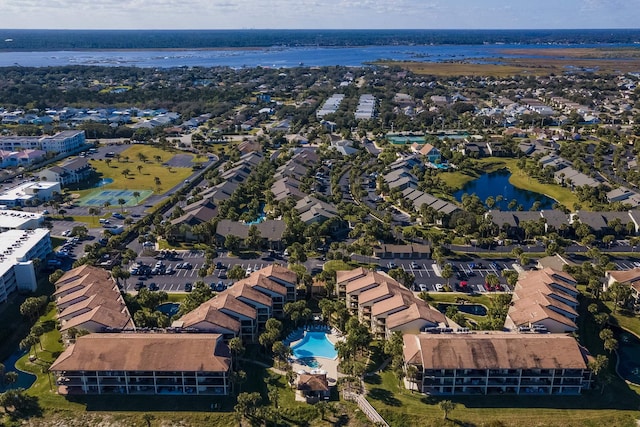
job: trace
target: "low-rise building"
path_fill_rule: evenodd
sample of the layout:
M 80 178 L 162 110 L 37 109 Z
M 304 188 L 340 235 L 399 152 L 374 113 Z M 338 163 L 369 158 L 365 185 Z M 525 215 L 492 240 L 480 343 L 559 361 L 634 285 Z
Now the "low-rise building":
M 413 379 L 419 392 L 432 395 L 501 394 L 534 395 L 538 394 L 561 395 L 576 395 L 591 387 L 591 373 L 588 368 L 586 352 L 572 336 L 553 334 L 524 334 L 495 332 L 483 334 L 405 334 L 403 354 L 406 366 L 416 366 L 418 374 Z
M 152 394 L 205 395 L 227 395 L 230 391 L 229 375 L 231 364 L 230 352 L 221 334 L 117 334 L 107 333 L 81 336 L 62 353 L 51 366 L 50 370 L 55 374 L 58 392 L 65 395 L 82 394 Z
M 44 216 L 38 213 L 22 211 L 6 210 L 0 210 L 0 232 L 17 229 L 18 230 L 25 230 L 38 228 L 43 226 L 44 221 Z
M 577 283 L 573 277 L 566 273 L 550 268 L 536 271 L 526 271 L 521 274 L 515 287 L 511 304 L 509 308 L 505 322 L 505 329 L 525 331 L 530 330 L 542 330 L 554 333 L 572 332 L 577 330 L 576 320 L 578 316 L 577 310 L 578 306 L 578 292 L 576 288 Z
M 63 186 L 67 186 L 71 184 L 77 184 L 88 180 L 94 171 L 85 157 L 77 157 L 63 163 L 63 164 L 45 169 L 39 172 L 38 176 L 43 180 L 59 182 Z
M 0 192 L 0 204 L 9 207 L 24 207 L 30 205 L 34 206 L 43 201 L 47 201 L 52 199 L 56 193 L 61 193 L 61 187 L 59 182 L 54 182 L 41 181 L 37 182 L 26 182 L 15 187 L 9 188 Z
M 84 131 L 73 131 L 72 130 L 59 132 L 52 136 L 10 136 L 0 137 L 0 150 L 9 151 L 17 151 L 29 149 L 36 150 L 42 150 L 49 153 L 70 154 L 80 151 L 86 147 L 86 139 Z
M 48 257 L 52 250 L 52 246 L 48 229 L 39 228 L 32 230 L 10 230 L 0 233 L 0 302 L 5 302 L 10 294 L 18 290 L 25 292 L 34 292 L 37 288 L 37 281 L 34 262 L 36 259 L 43 261 Z

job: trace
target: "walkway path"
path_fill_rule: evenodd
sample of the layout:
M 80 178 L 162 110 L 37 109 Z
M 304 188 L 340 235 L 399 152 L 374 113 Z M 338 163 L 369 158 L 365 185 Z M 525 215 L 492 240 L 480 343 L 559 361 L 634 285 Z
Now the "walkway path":
M 344 395 L 345 399 L 353 401 L 357 403 L 359 407 L 363 412 L 371 421 L 377 425 L 382 426 L 389 427 L 388 423 L 381 416 L 366 399 L 363 395 L 351 392 L 346 392 L 345 390 Z

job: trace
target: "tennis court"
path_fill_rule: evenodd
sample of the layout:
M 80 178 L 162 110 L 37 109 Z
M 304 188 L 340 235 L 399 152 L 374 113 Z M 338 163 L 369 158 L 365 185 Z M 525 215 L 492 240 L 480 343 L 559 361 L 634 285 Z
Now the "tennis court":
M 112 206 L 119 206 L 118 200 L 123 199 L 127 202 L 123 205 L 128 207 L 135 206 L 153 193 L 151 190 L 122 190 L 115 189 L 111 190 L 98 190 L 78 200 L 78 204 L 81 206 L 104 206 L 106 201 Z M 136 199 L 132 193 L 138 192 L 141 195 Z

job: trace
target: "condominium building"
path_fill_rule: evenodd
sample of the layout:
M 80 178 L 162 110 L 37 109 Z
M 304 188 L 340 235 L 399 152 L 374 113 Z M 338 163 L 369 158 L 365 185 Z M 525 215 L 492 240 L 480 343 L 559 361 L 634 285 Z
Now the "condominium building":
M 360 322 L 368 326 L 372 334 L 379 339 L 389 338 L 394 332 L 411 333 L 418 333 L 428 328 L 447 328 L 458 327 L 451 320 L 416 296 L 408 289 L 386 274 L 375 272 L 369 272 L 365 269 L 360 268 L 354 270 L 337 272 L 338 294 L 344 294 L 347 308 L 351 314 L 357 315 Z
M 55 193 L 61 193 L 61 187 L 59 182 L 53 182 L 40 181 L 36 182 L 27 182 L 11 188 L 0 190 L 0 205 L 7 207 L 14 207 L 18 206 L 22 207 L 30 205 L 35 205 L 41 202 L 52 199 Z
M 412 380 L 419 391 L 433 395 L 483 394 L 531 394 L 576 395 L 589 388 L 591 383 L 591 373 L 587 366 L 586 352 L 573 337 L 559 334 L 525 334 L 496 332 L 492 333 L 464 334 L 404 334 L 404 361 L 406 366 L 416 366 L 418 374 Z
M 71 159 L 58 166 L 53 166 L 43 170 L 38 174 L 40 178 L 49 181 L 59 182 L 63 186 L 80 183 L 89 179 L 93 172 L 93 169 L 85 157 L 77 157 L 72 159 Z
M 263 328 L 267 320 L 272 317 L 282 318 L 284 314 L 284 303 L 295 301 L 296 295 L 297 277 L 296 273 L 284 267 L 271 265 L 254 272 L 244 279 L 237 282 L 231 287 L 221 292 L 195 309 L 173 322 L 172 327 L 181 330 L 204 332 L 221 334 L 227 340 L 237 336 L 249 341 L 255 341 L 259 330 Z
M 64 332 L 73 328 L 79 330 L 94 332 L 133 331 L 135 327 L 133 320 L 115 279 L 111 275 L 109 271 L 89 265 L 83 265 L 65 273 L 55 284 L 56 289 L 53 295 L 58 312 L 58 318 L 61 324 L 60 331 Z
M 576 280 L 568 274 L 551 268 L 535 271 L 522 272 L 514 289 L 512 301 L 505 322 L 506 329 L 525 331 L 534 328 L 556 333 L 572 332 L 577 330 L 576 320 L 578 316 L 577 310 L 578 306 Z
M 51 242 L 48 229 L 38 228 L 31 230 L 11 230 L 0 233 L 0 302 L 5 302 L 10 294 L 15 291 L 34 292 L 38 286 L 35 271 L 34 260 L 44 261 L 52 250 Z
M 85 131 L 63 131 L 51 136 L 10 136 L 0 137 L 0 150 L 11 151 L 18 151 L 28 149 L 33 149 L 42 150 L 46 152 L 72 154 L 81 150 L 85 147 L 86 143 Z
M 227 395 L 230 391 L 229 375 L 231 364 L 230 352 L 221 335 L 211 334 L 103 333 L 81 336 L 63 352 L 51 366 L 50 370 L 55 374 L 58 392 L 65 395 L 86 394 Z
M 4 231 L 17 229 L 18 230 L 23 230 L 34 229 L 42 226 L 44 222 L 44 218 L 42 214 L 32 212 L 9 210 L 0 210 L 0 232 Z
M 336 113 L 345 96 L 344 94 L 334 94 L 328 98 L 320 109 L 316 111 L 316 117 L 320 119 L 330 114 Z

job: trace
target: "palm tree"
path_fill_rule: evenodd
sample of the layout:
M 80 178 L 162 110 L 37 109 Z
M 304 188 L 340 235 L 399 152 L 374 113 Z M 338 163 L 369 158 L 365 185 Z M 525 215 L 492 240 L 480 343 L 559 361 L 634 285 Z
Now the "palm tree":
M 133 196 L 136 200 L 136 204 L 140 203 L 139 202 L 139 198 L 141 195 L 139 191 L 134 191 L 132 194 Z
M 126 168 L 122 171 L 122 174 L 126 177 L 124 178 L 128 178 L 128 176 L 131 172 L 130 169 Z
M 456 408 L 457 404 L 449 400 L 444 400 L 440 402 L 439 403 L 439 407 L 444 413 L 444 420 L 447 420 L 448 418 L 449 413 L 452 411 Z
M 88 211 L 89 215 L 91 215 L 94 219 L 94 223 L 95 221 L 95 216 L 98 215 L 99 215 L 100 211 L 97 207 L 90 207 Z
M 103 203 L 103 207 L 106 209 L 108 209 L 111 205 L 110 201 L 106 200 L 108 201 L 106 201 Z
M 143 166 L 141 165 L 137 165 L 137 169 L 139 174 L 140 174 L 142 169 L 143 169 Z
M 121 209 L 121 213 L 123 213 L 123 211 L 124 213 L 123 208 L 126 203 L 126 200 L 123 198 L 119 198 L 118 201 L 119 206 L 120 204 Z

